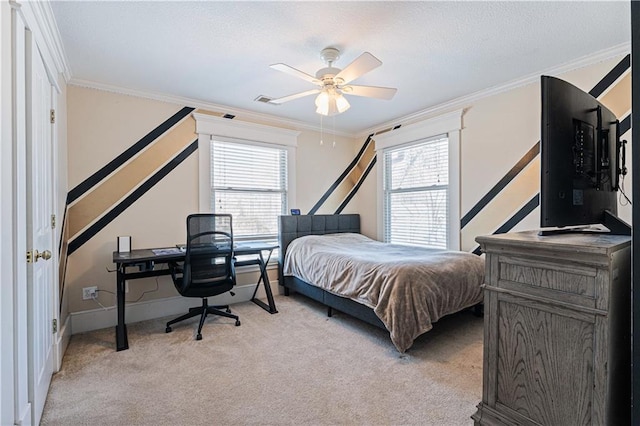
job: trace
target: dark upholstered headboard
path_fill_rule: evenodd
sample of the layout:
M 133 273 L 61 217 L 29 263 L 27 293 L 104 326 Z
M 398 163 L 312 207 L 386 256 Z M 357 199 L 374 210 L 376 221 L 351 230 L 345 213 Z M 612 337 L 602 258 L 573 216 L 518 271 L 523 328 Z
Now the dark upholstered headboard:
M 360 218 L 359 214 L 335 214 L 333 215 L 293 215 L 279 216 L 279 230 L 278 234 L 279 250 L 279 268 L 281 273 L 286 252 L 288 245 L 295 239 L 307 235 L 320 235 L 334 233 L 360 233 Z

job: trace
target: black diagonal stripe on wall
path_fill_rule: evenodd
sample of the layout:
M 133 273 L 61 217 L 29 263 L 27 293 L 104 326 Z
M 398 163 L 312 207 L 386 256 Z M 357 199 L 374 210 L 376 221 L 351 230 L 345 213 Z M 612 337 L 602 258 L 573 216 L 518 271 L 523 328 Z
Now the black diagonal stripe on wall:
M 65 236 L 65 232 L 66 224 L 65 226 L 67 212 L 68 208 L 68 205 L 65 205 L 64 208 L 63 218 L 61 224 L 62 228 L 60 233 L 61 237 L 59 243 L 58 254 L 61 255 L 61 254 L 63 243 Z
M 599 81 L 589 93 L 593 96 L 597 98 L 598 97 L 630 68 L 631 64 L 630 58 L 630 54 L 624 57 L 610 72 L 606 74 L 604 78 Z
M 58 313 L 62 312 L 64 292 L 66 288 L 66 273 L 68 265 L 68 257 L 69 259 L 68 253 L 66 257 L 65 255 L 64 264 L 64 270 L 65 272 L 63 277 L 63 281 L 60 285 L 59 305 L 58 308 L 59 309 Z
M 632 121 L 631 115 L 633 114 L 629 114 L 621 121 L 619 126 L 620 134 L 621 135 L 625 134 L 626 132 L 630 130 L 631 126 L 631 119 Z
M 528 215 L 537 207 L 539 206 L 539 194 L 537 194 L 500 227 L 492 234 L 500 234 L 505 233 L 509 231 L 514 227 Z M 479 255 L 482 253 L 480 247 L 477 247 L 472 253 Z
M 69 243 L 68 248 L 68 255 L 70 255 L 117 217 L 173 170 L 198 148 L 198 142 L 196 138 L 190 145 L 137 188 L 121 202 L 112 209 L 106 214 Z
M 377 159 L 377 156 L 374 156 L 372 160 L 359 180 L 352 190 L 341 204 L 333 214 L 340 214 L 353 197 L 357 192 L 364 181 L 376 163 Z
M 538 141 L 494 187 L 490 189 L 488 193 L 479 200 L 472 208 L 461 220 L 461 228 L 463 228 L 490 202 L 540 153 L 540 141 Z
M 60 314 L 62 311 L 64 292 L 66 287 L 65 283 L 66 277 L 66 272 L 68 264 L 68 252 L 64 257 L 64 264 L 63 268 L 64 273 L 62 276 L 62 282 L 58 284 L 60 289 L 59 300 L 58 313 Z M 68 209 L 68 205 L 65 205 L 64 210 L 61 228 L 59 245 L 58 252 L 59 260 L 62 256 L 62 249 L 65 238 L 66 229 L 66 217 Z
M 365 142 L 357 155 L 351 163 L 347 167 L 345 170 L 323 195 L 320 199 L 312 208 L 308 213 L 308 215 L 314 215 L 317 211 L 333 192 L 340 184 L 343 180 L 351 171 L 355 167 L 365 151 L 366 148 L 370 142 L 373 134 L 368 136 Z
M 68 192 L 67 203 L 68 205 L 77 199 L 129 160 L 152 142 L 185 117 L 192 112 L 195 108 L 185 107 L 179 111 L 158 126 L 133 145 L 107 164 Z

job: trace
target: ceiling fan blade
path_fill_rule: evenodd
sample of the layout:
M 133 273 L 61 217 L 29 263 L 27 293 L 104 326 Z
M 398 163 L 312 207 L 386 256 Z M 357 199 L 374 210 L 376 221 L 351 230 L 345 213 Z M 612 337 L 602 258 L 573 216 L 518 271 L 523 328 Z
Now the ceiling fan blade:
M 304 80 L 310 82 L 314 84 L 320 85 L 323 83 L 313 76 L 282 63 L 276 63 L 269 66 L 274 69 Z
M 394 96 L 397 91 L 396 88 L 381 87 L 371 86 L 364 86 L 349 85 L 340 88 L 344 94 L 351 95 L 367 97 L 389 100 Z
M 322 90 L 318 89 L 312 89 L 307 91 L 298 93 L 275 99 L 270 100 L 268 103 L 275 104 L 281 104 L 285 102 L 300 98 L 306 96 L 319 93 Z
M 368 52 L 365 52 L 357 58 L 336 75 L 335 79 L 340 78 L 345 82 L 341 84 L 346 84 L 383 64 L 382 62 Z

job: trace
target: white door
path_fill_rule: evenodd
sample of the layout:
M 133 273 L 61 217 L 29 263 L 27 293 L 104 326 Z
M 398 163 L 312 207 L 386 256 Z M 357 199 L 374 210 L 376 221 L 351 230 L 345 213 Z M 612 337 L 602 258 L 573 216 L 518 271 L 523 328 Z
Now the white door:
M 28 248 L 32 254 L 28 269 L 27 289 L 28 301 L 29 388 L 29 398 L 32 405 L 33 423 L 39 424 L 54 367 L 53 334 L 52 330 L 54 290 L 54 262 L 50 259 L 54 248 L 54 236 L 51 220 L 53 209 L 52 143 L 52 127 L 50 116 L 52 105 L 52 87 L 37 47 L 31 44 L 27 57 L 27 236 Z

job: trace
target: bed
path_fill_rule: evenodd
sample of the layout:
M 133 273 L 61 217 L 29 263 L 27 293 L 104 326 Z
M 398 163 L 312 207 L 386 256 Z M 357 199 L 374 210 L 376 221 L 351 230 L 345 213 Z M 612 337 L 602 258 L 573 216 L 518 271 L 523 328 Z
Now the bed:
M 287 295 L 292 290 L 329 306 L 329 315 L 335 309 L 348 314 L 389 331 L 391 340 L 399 352 L 404 352 L 412 345 L 415 338 L 431 329 L 432 324 L 444 316 L 479 304 L 483 297 L 481 285 L 484 280 L 484 260 L 471 253 L 384 244 L 360 235 L 360 217 L 356 214 L 339 215 L 305 215 L 281 216 L 279 220 L 279 280 Z

